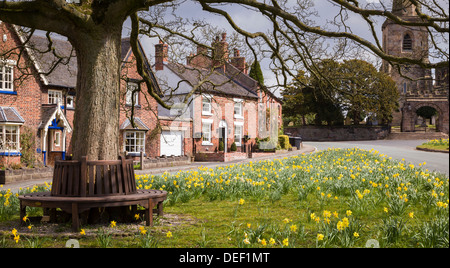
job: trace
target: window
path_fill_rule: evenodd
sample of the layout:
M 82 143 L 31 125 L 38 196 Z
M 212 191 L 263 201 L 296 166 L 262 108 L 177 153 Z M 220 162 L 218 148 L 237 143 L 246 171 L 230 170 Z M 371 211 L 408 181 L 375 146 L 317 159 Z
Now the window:
M 74 108 L 74 96 L 67 96 L 66 101 L 66 105 L 67 107 L 65 108 Z
M 19 126 L 15 125 L 0 125 L 0 152 L 4 153 L 13 152 L 19 152 L 20 150 L 19 135 Z
M 5 64 L 0 64 L 0 91 L 13 91 L 13 67 L 9 65 Z
M 234 117 L 237 118 L 243 118 L 243 114 L 242 110 L 243 104 L 242 106 L 242 101 L 239 101 L 234 103 Z
M 235 125 L 234 142 L 235 142 L 237 146 L 240 146 L 241 145 L 242 135 L 243 126 L 241 125 Z
M 127 84 L 126 101 L 126 105 L 138 105 L 139 98 L 139 85 L 136 83 L 132 82 L 128 82 Z
M 211 115 L 211 98 L 203 96 L 202 99 L 202 114 L 207 115 Z
M 137 131 L 133 132 L 125 132 L 125 140 L 124 138 L 125 144 L 125 151 L 131 153 L 140 153 L 141 151 L 145 153 L 145 132 L 140 131 Z
M 412 51 L 412 39 L 410 35 L 408 34 L 406 34 L 403 39 L 403 51 Z
M 49 90 L 48 93 L 48 103 L 51 104 L 55 104 L 64 105 L 63 101 L 62 100 L 62 91 L 53 90 Z
M 55 132 L 54 135 L 55 133 L 54 138 L 55 138 L 54 141 L 54 145 L 58 147 L 61 145 L 61 133 L 59 132 Z
M 406 94 L 407 92 L 407 84 L 405 81 L 403 84 L 403 93 Z
M 207 123 L 203 122 L 202 125 L 202 135 L 203 133 L 202 141 L 202 145 L 212 145 L 211 140 L 211 131 L 212 123 Z

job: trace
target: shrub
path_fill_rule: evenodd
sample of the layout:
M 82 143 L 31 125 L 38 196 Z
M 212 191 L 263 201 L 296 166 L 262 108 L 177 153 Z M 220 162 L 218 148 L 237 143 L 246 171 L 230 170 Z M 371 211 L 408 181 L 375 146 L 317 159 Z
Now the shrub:
M 234 141 L 231 145 L 230 151 L 234 152 L 237 151 L 237 147 L 235 142 Z
M 289 137 L 286 135 L 279 135 L 278 140 L 279 146 L 280 144 L 281 149 L 290 149 L 292 147 L 289 142 Z
M 219 142 L 219 146 L 218 150 L 220 151 L 224 151 L 224 145 L 223 141 L 221 141 Z

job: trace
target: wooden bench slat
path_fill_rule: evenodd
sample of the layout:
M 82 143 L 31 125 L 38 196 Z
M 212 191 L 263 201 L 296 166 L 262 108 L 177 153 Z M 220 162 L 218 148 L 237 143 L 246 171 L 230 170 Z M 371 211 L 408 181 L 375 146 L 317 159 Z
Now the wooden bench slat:
M 94 166 L 90 165 L 88 165 L 89 173 L 89 196 L 94 196 L 95 194 L 95 187 L 94 189 L 95 184 L 94 179 L 95 181 L 94 174 Z

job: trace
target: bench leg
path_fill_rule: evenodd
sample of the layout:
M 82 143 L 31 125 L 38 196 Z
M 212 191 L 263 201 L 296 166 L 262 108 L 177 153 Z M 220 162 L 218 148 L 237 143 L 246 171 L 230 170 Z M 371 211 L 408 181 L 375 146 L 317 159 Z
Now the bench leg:
M 163 212 L 163 203 L 162 201 L 158 203 L 157 206 L 157 215 L 162 217 L 163 215 L 164 217 Z
M 154 200 L 150 199 L 148 201 L 148 206 L 145 212 L 146 224 L 148 226 L 153 226 L 153 205 L 154 207 L 153 201 Z
M 78 203 L 72 203 L 72 229 L 74 232 L 78 232 L 79 230 L 79 216 L 78 207 Z
M 20 220 L 20 225 L 23 226 L 25 225 L 25 221 L 24 223 L 23 219 L 26 215 L 26 207 L 28 206 L 23 205 L 23 203 L 24 202 L 20 201 L 20 217 L 19 222 Z

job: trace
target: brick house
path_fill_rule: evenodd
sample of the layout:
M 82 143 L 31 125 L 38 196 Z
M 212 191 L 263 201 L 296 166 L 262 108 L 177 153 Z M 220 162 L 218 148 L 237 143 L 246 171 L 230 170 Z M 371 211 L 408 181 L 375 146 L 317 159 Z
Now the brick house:
M 2 38 L 0 42 L 0 164 L 19 164 L 23 153 L 23 144 L 20 138 L 22 133 L 31 133 L 33 142 L 31 149 L 35 158 L 35 162 L 50 166 L 56 159 L 65 159 L 72 152 L 70 144 L 75 107 L 75 91 L 77 75 L 76 57 L 69 42 L 56 39 L 51 40 L 55 53 L 47 50 L 49 42 L 45 36 L 32 36 L 29 41 L 20 31 L 18 27 L 0 22 L 0 34 Z M 129 39 L 125 38 L 122 42 L 121 106 L 119 118 L 121 133 L 120 142 L 123 150 L 138 156 L 142 150 L 147 155 L 152 156 L 157 153 L 154 143 L 148 134 L 155 128 L 157 115 L 156 102 L 146 94 L 147 90 L 136 69 Z M 56 55 L 65 57 L 57 67 L 52 70 L 52 66 L 59 59 Z M 132 105 L 134 109 L 134 127 L 129 120 Z
M 264 92 L 258 82 L 248 76 L 248 69 L 245 58 L 240 56 L 239 50 L 235 50 L 233 57 L 229 56 L 228 45 L 225 32 L 212 43 L 213 51 L 209 51 L 203 47 L 198 47 L 196 54 L 189 57 L 185 65 L 168 62 L 168 45 L 161 43 L 155 45 L 155 58 L 154 73 L 158 80 L 161 91 L 171 103 L 180 103 L 169 111 L 159 105 L 158 114 L 163 130 L 160 137 L 160 155 L 168 154 L 179 155 L 195 155 L 195 159 L 200 161 L 213 160 L 226 161 L 224 154 L 230 152 L 232 143 L 236 145 L 235 158 L 246 158 L 250 146 L 256 144 L 256 138 L 262 139 L 268 136 L 271 127 L 275 132 L 275 137 L 278 137 L 278 130 L 281 125 L 281 118 L 282 112 L 281 101 L 272 94 Z M 273 111 L 272 116 L 273 120 L 268 120 L 269 111 Z M 223 144 L 223 153 L 219 153 L 220 149 L 219 143 Z M 192 96 L 187 95 L 193 91 Z

